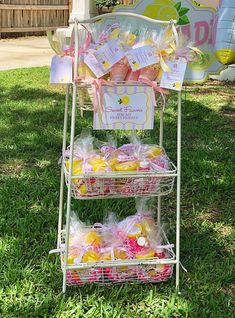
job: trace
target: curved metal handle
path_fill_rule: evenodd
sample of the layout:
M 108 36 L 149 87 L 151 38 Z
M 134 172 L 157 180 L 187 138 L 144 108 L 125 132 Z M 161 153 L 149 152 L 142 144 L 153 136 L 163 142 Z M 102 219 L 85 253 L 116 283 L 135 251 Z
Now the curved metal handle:
M 133 17 L 144 20 L 145 21 L 154 23 L 159 24 L 167 24 L 171 23 L 173 24 L 177 24 L 177 21 L 172 19 L 173 20 L 166 21 L 156 20 L 139 14 L 128 12 L 116 12 L 112 13 L 109 13 L 101 15 L 88 19 L 80 20 L 76 18 L 73 19 L 69 21 L 70 24 L 79 23 L 93 23 L 103 19 L 104 18 L 110 18 L 119 16 L 120 17 Z

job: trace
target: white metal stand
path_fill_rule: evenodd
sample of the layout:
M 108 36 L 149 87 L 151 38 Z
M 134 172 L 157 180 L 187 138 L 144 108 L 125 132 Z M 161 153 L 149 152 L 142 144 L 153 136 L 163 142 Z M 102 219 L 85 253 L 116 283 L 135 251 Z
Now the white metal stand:
M 140 260 L 110 261 L 103 263 L 97 262 L 97 264 L 89 265 L 89 263 L 82 263 L 78 265 L 69 265 L 68 262 L 69 242 L 70 228 L 71 201 L 72 193 L 72 178 L 73 180 L 72 170 L 74 146 L 75 125 L 77 98 L 77 85 L 74 80 L 72 87 L 73 92 L 72 97 L 72 104 L 70 136 L 70 147 L 69 172 L 67 182 L 67 199 L 66 222 L 66 227 L 65 232 L 62 228 L 62 224 L 64 205 L 64 185 L 65 181 L 63 163 L 61 169 L 59 210 L 58 227 L 58 235 L 57 250 L 61 249 L 62 236 L 64 235 L 64 242 L 65 248 L 63 256 L 63 293 L 66 293 L 66 275 L 68 271 L 75 270 L 101 267 L 103 268 L 115 266 L 128 266 L 137 265 L 176 264 L 176 288 L 179 289 L 180 261 L 180 205 L 181 159 L 181 92 L 178 93 L 178 110 L 177 133 L 177 172 L 173 173 L 172 176 L 177 178 L 177 198 L 176 221 L 176 254 L 168 259 Z M 94 17 L 94 18 L 82 21 L 74 20 L 75 36 L 75 53 L 74 78 L 77 78 L 78 62 L 78 23 L 90 23 L 101 19 L 98 17 Z M 62 150 L 63 154 L 66 149 L 66 140 L 68 129 L 69 94 L 71 85 L 67 85 L 66 90 L 66 94 L 64 118 L 63 141 Z M 155 23 L 169 24 L 169 21 L 157 21 L 136 14 L 128 13 L 111 13 L 103 16 L 130 16 Z M 161 147 L 163 144 L 163 111 L 161 108 L 160 113 L 160 128 L 159 143 Z M 158 195 L 158 211 L 157 218 L 158 224 L 161 224 L 161 194 Z M 168 176 L 163 174 L 159 176 L 165 177 Z

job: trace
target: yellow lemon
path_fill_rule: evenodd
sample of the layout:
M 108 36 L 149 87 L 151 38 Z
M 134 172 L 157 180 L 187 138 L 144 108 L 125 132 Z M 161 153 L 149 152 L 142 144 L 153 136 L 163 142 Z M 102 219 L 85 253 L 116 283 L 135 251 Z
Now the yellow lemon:
M 171 0 L 155 0 L 153 3 L 146 7 L 146 8 L 143 14 L 144 15 L 153 19 L 167 21 L 172 19 L 177 20 L 179 19 L 179 16 L 177 11 L 175 7 L 174 6 L 175 3 Z
M 110 63 L 107 61 L 102 61 L 102 64 L 104 68 L 108 69 L 110 67 Z
M 87 245 L 91 245 L 95 247 L 99 246 L 100 244 L 101 246 L 102 240 L 101 236 L 97 232 L 93 230 L 92 232 L 92 230 L 90 231 L 85 235 L 84 242 Z
M 128 105 L 130 101 L 130 98 L 128 96 L 124 96 L 123 98 L 122 96 L 122 102 L 124 105 Z
M 136 69 L 138 69 L 140 67 L 139 63 L 138 63 L 134 61 L 135 62 L 132 62 L 133 67 Z
M 175 84 L 175 88 L 180 88 L 181 86 L 180 82 L 176 82 Z
M 85 252 L 82 258 L 82 261 L 85 262 L 95 262 L 100 260 L 100 254 L 98 252 L 90 250 L 90 251 Z

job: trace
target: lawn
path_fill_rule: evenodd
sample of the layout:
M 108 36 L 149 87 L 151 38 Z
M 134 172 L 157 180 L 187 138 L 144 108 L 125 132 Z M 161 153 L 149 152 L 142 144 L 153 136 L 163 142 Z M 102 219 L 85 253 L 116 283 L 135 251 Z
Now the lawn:
M 62 277 L 58 255 L 48 255 L 48 251 L 56 247 L 59 178 L 60 172 L 58 160 L 61 154 L 64 96 L 64 89 L 48 85 L 49 72 L 48 68 L 34 68 L 0 72 L 0 99 L 1 175 L 0 254 L 0 318 L 36 317 L 117 318 L 174 317 L 227 318 L 234 317 L 235 276 L 234 271 L 234 222 L 235 184 L 234 131 L 235 127 L 234 108 L 234 85 L 209 82 L 205 85 L 188 87 L 183 95 L 182 194 L 181 260 L 188 273 L 181 271 L 181 295 L 175 294 L 174 277 L 166 283 L 154 285 L 123 285 L 112 287 L 101 287 L 89 286 L 81 288 L 69 287 L 65 296 L 61 295 Z M 134 200 L 125 200 L 73 202 L 73 209 L 78 212 L 82 220 L 102 221 L 106 210 L 116 211 L 120 218 L 134 212 Z M 175 161 L 176 135 L 176 96 L 172 96 L 168 104 L 165 115 L 165 147 L 171 158 Z M 175 217 L 175 191 L 168 197 L 164 198 L 163 215 L 171 243 L 175 241 L 174 231 Z M 86 113 L 83 119 L 78 115 L 78 134 L 82 127 L 92 128 L 92 115 Z M 157 129 L 140 135 L 154 140 Z M 127 141 L 124 133 L 117 133 L 118 143 Z M 105 136 L 104 131 L 95 135 L 102 140 Z

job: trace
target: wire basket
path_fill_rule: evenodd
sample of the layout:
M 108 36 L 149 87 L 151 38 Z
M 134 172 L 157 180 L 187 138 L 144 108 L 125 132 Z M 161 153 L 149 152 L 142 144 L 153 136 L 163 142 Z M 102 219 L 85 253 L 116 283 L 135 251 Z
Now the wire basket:
M 116 259 L 112 261 L 104 261 L 85 263 L 81 263 L 77 265 L 70 266 L 66 271 L 66 285 L 83 285 L 93 283 L 101 285 L 111 285 L 121 283 L 152 283 L 163 282 L 169 280 L 173 274 L 174 264 L 168 262 L 175 261 L 175 255 L 173 249 L 168 240 L 165 232 L 161 230 L 162 253 L 162 258 L 155 257 L 146 259 L 134 259 L 124 260 Z M 62 230 L 61 241 L 61 249 L 64 250 L 65 238 L 65 232 Z M 63 270 L 65 270 L 64 261 L 64 251 L 61 254 L 61 265 Z
M 162 173 L 156 171 L 142 172 L 138 171 L 134 172 L 113 172 L 85 174 L 77 176 L 72 176 L 71 189 L 73 198 L 86 200 L 94 198 L 105 198 L 109 197 L 113 198 L 124 197 L 132 197 L 137 196 L 142 197 L 159 196 L 168 195 L 173 189 L 176 172 L 176 167 L 171 161 L 169 164 L 169 170 Z M 69 179 L 69 174 L 64 161 L 64 167 L 66 184 L 68 185 Z

